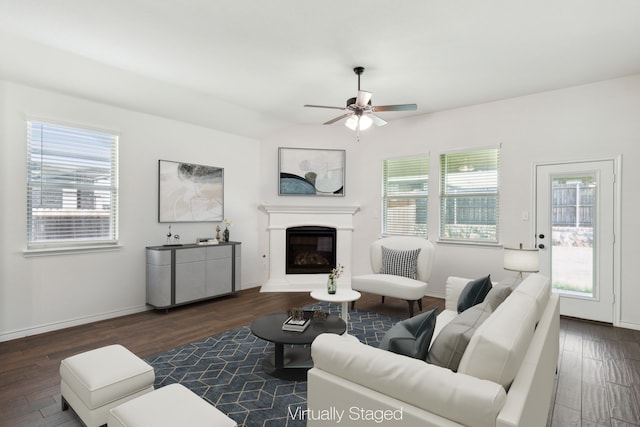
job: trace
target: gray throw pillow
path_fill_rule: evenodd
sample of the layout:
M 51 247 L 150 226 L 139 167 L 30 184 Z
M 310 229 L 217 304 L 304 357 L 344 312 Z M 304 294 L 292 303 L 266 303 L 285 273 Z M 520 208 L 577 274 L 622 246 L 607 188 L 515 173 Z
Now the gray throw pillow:
M 426 359 L 427 362 L 435 365 L 450 369 L 455 372 L 457 372 L 461 359 L 473 335 L 477 329 L 492 313 L 491 306 L 487 303 L 481 303 L 466 310 L 448 323 L 440 332 L 429 349 Z
M 488 292 L 484 300 L 487 303 L 491 306 L 491 310 L 495 311 L 498 306 L 512 293 L 513 289 L 509 286 L 495 286 Z
M 413 279 L 417 279 L 417 261 L 421 248 L 410 250 L 400 250 L 392 249 L 382 246 L 382 265 L 380 273 L 406 277 Z
M 379 344 L 379 348 L 422 360 L 425 360 L 427 355 L 435 327 L 436 322 L 437 308 L 434 309 L 397 323 L 390 329 L 387 332 Z
M 474 306 L 484 301 L 485 297 L 492 288 L 492 284 L 490 279 L 490 275 L 471 281 L 467 284 L 460 294 L 457 306 L 458 313 L 461 313 L 470 307 Z

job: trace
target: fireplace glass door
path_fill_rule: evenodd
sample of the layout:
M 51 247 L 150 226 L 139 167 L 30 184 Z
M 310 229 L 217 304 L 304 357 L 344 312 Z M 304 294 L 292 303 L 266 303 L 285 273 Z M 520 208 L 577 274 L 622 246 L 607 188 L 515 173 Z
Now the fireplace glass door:
M 336 265 L 336 228 L 313 226 L 302 226 L 300 227 L 291 227 L 286 230 L 286 274 L 306 274 L 329 273 Z

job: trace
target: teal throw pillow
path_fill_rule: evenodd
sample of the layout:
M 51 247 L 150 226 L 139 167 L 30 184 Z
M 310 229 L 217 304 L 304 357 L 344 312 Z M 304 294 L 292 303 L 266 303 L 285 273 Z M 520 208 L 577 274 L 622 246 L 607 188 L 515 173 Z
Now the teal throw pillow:
M 493 286 L 490 279 L 490 275 L 487 276 L 471 281 L 465 286 L 458 299 L 457 309 L 459 314 L 460 313 L 471 307 L 484 301 L 484 299 Z
M 437 308 L 434 309 L 397 323 L 387 332 L 379 344 L 379 348 L 425 361 L 434 331 L 436 322 Z

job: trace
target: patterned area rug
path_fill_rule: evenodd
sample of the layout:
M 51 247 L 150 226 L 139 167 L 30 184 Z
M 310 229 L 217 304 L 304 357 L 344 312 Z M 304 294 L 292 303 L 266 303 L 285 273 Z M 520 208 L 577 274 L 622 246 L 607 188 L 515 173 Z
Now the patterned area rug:
M 273 344 L 258 338 L 252 334 L 249 327 L 246 326 L 148 358 L 147 362 L 154 366 L 156 377 L 155 388 L 174 383 L 180 383 L 208 401 L 237 422 L 239 426 L 252 427 L 303 427 L 307 422 L 296 417 L 296 410 L 306 410 L 307 381 L 288 381 L 275 378 L 265 373 L 262 366 L 263 359 L 273 352 Z M 364 311 L 352 310 L 350 314 L 349 333 L 358 337 L 363 342 L 376 347 L 387 330 L 400 319 Z M 339 313 L 339 304 L 319 303 L 304 309 L 320 307 L 326 312 Z

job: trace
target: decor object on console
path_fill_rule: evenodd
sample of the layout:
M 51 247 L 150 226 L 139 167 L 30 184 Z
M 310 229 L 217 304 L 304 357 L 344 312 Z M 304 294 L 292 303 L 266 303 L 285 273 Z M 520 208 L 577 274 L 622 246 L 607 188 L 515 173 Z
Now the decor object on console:
M 351 407 L 363 408 L 374 407 L 380 411 L 395 411 L 401 408 L 403 417 L 392 425 L 414 427 L 441 425 L 483 427 L 545 427 L 553 393 L 559 353 L 559 296 L 551 292 L 550 278 L 537 274 L 531 274 L 496 308 L 473 334 L 462 356 L 457 373 L 445 368 L 366 345 L 353 336 L 321 335 L 311 344 L 314 367 L 308 373 L 308 410 L 313 411 L 329 408 L 347 413 Z M 447 279 L 445 309 L 438 316 L 432 347 L 445 326 L 459 316 L 457 309 L 459 296 L 469 279 L 451 277 Z M 336 425 L 333 421 L 310 419 L 306 426 L 313 427 Z M 361 425 L 358 420 L 343 420 L 344 427 Z
M 223 241 L 225 242 L 229 242 L 230 237 L 230 233 L 229 229 L 232 225 L 232 221 L 225 218 L 224 221 L 225 225 L 225 229 L 223 233 Z
M 168 228 L 168 232 L 166 235 L 166 242 L 164 246 L 180 246 L 180 236 L 177 234 L 173 235 L 171 229 L 171 225 L 169 225 Z
M 158 222 L 206 222 L 219 221 L 223 220 L 224 202 L 224 169 L 219 167 L 207 166 L 163 160 L 159 160 L 158 209 Z
M 279 147 L 279 195 L 314 196 L 344 196 L 345 170 L 345 150 L 319 149 L 293 148 L 287 148 Z
M 516 282 L 523 279 L 523 273 L 527 272 L 530 273 L 534 273 L 539 271 L 539 255 L 538 248 L 524 249 L 522 243 L 520 243 L 518 248 L 514 248 L 504 247 L 504 270 L 515 271 L 519 273 Z
M 435 255 L 435 246 L 428 239 L 412 236 L 395 236 L 378 239 L 370 245 L 370 260 L 373 274 L 355 276 L 351 278 L 352 289 L 381 295 L 383 303 L 386 296 L 407 300 L 409 307 L 409 317 L 413 317 L 414 309 L 414 302 L 418 302 L 419 309 L 422 310 L 422 297 L 426 294 L 427 284 L 431 272 Z M 382 271 L 397 272 L 417 271 L 414 279 L 403 275 L 385 273 Z M 383 247 L 386 248 L 387 258 L 383 260 Z M 388 265 L 383 271 L 383 261 Z M 352 309 L 356 303 L 352 302 Z M 400 263 L 398 266 L 393 263 Z

